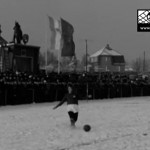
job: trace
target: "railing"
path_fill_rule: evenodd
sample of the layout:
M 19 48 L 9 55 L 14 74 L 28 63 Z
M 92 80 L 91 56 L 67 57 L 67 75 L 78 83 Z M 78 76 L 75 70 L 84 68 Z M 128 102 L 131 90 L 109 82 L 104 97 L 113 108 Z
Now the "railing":
M 56 83 L 27 85 L 21 84 L 13 84 L 9 83 L 11 84 L 0 84 L 0 106 L 7 105 L 27 104 L 34 103 L 51 102 L 56 101 L 60 101 L 63 97 L 65 95 L 66 91 L 67 84 L 63 83 Z M 150 96 L 150 84 L 143 85 L 125 84 L 119 84 L 111 85 L 113 84 L 107 85 L 102 85 L 98 83 L 94 83 L 92 82 L 90 83 L 74 83 L 74 89 L 78 96 L 79 101 L 80 100 L 84 100 L 90 99 L 88 100 L 96 99 L 100 99 L 98 100 L 105 99 L 109 99 L 126 97 L 145 96 Z

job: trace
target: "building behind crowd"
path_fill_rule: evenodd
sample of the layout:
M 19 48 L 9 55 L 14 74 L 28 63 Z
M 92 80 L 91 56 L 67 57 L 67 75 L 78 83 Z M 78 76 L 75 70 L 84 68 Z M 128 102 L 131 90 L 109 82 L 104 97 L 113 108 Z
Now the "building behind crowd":
M 9 60 L 10 60 L 11 69 L 16 72 L 16 71 L 23 72 L 33 72 L 35 73 L 39 71 L 39 51 L 40 47 L 31 45 L 21 44 L 16 44 L 12 43 L 7 45 L 8 51 Z
M 24 72 L 33 72 L 35 73 L 39 71 L 39 51 L 40 47 L 31 45 L 19 44 L 11 43 L 7 43 L 0 35 L 0 71 L 3 72 L 11 70 L 12 71 L 17 72 L 15 71 Z
M 115 72 L 121 72 L 125 71 L 125 60 L 123 55 L 119 53 L 115 50 L 110 47 L 108 43 L 106 46 L 99 50 L 95 53 L 90 56 L 90 61 L 92 65 L 91 69 L 93 70 L 91 71 L 98 72 L 108 72 L 106 71 Z

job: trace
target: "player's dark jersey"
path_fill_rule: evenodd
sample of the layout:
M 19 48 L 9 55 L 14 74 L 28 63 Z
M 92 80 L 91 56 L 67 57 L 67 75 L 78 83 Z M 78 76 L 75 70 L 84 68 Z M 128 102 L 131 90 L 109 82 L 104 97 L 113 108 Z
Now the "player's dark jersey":
M 69 93 L 65 95 L 62 101 L 62 102 L 67 101 L 67 104 L 77 104 L 78 106 L 78 102 L 77 95 L 72 93 L 70 95 Z

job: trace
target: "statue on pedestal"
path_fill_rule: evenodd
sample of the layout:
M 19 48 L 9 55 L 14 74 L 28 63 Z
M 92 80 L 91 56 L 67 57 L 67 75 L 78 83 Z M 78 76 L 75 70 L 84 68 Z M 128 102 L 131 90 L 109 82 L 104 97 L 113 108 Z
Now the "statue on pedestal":
M 13 29 L 14 31 L 13 42 L 19 44 L 21 44 L 21 41 L 23 37 L 21 28 L 18 22 L 15 22 L 15 25 Z

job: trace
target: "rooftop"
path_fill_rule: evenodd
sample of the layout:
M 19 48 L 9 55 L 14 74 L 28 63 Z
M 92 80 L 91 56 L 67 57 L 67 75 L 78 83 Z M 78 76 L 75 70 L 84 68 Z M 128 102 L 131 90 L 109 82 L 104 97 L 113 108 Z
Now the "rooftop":
M 121 54 L 115 50 L 112 49 L 109 45 L 108 43 L 106 46 L 96 52 L 89 57 L 96 57 L 100 55 L 104 55 L 115 56 L 121 56 Z

